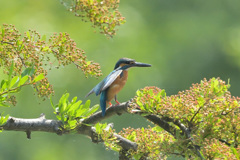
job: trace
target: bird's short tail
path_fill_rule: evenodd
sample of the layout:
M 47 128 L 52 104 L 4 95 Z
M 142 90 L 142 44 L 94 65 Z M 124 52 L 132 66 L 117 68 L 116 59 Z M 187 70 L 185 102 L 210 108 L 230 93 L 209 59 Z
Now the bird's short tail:
M 106 103 L 107 95 L 107 91 L 106 90 L 102 92 L 100 96 L 100 104 L 102 112 L 102 116 L 105 116 L 106 108 Z
M 87 97 L 94 92 L 94 89 L 93 89 L 84 97 L 86 98 Z

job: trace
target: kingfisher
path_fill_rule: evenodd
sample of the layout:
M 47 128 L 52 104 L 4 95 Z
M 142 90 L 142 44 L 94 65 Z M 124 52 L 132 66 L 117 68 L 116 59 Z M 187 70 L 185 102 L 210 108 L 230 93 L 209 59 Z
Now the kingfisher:
M 111 102 L 113 99 L 114 98 L 116 103 L 119 104 L 120 104 L 118 100 L 117 99 L 117 94 L 124 86 L 127 80 L 128 76 L 128 69 L 132 67 L 151 67 L 151 65 L 149 64 L 138 62 L 137 63 L 134 59 L 126 58 L 120 58 L 115 65 L 114 70 L 106 77 L 91 90 L 86 96 L 87 98 L 90 94 L 95 93 L 97 97 L 100 93 L 100 104 L 102 112 L 102 116 L 105 116 L 106 108 L 109 103 L 110 107 L 112 106 Z

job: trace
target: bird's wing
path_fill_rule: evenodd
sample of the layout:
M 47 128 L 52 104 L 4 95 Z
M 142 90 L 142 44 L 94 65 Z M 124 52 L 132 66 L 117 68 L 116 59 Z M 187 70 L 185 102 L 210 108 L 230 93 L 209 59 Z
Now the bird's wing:
M 121 69 L 117 69 L 117 70 L 112 71 L 107 77 L 93 88 L 86 96 L 86 97 L 93 93 L 93 92 L 97 93 L 95 94 L 98 95 L 104 90 L 110 86 L 122 72 L 122 70 Z
M 121 70 L 115 70 L 108 75 L 110 76 L 107 77 L 105 82 L 104 85 L 103 85 L 101 90 L 104 90 L 110 86 L 122 72 L 124 70 L 119 69 Z
M 95 92 L 97 94 L 95 95 L 99 95 L 97 93 L 97 88 L 100 88 L 106 78 L 105 79 L 95 86 L 85 97 L 87 97 L 91 94 Z

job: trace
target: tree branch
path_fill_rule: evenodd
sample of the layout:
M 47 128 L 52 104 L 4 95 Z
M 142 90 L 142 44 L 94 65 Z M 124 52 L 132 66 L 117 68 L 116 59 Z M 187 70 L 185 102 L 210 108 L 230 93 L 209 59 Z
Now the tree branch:
M 62 124 L 61 121 L 46 119 L 44 114 L 40 114 L 42 115 L 38 118 L 34 119 L 25 119 L 21 118 L 9 117 L 5 125 L 4 125 L 1 127 L 5 130 L 12 131 L 20 131 L 27 132 L 27 136 L 30 140 L 30 135 L 32 131 L 38 131 L 55 133 L 59 135 L 61 135 L 62 134 L 61 127 Z
M 130 113 L 128 111 L 128 107 L 130 107 L 131 100 L 127 102 L 126 102 L 116 105 L 113 106 L 106 109 L 106 115 L 104 116 L 102 116 L 102 112 L 100 111 L 94 114 L 88 118 L 83 120 L 81 123 L 86 124 L 95 124 L 101 121 L 113 116 L 117 114 L 118 115 L 126 113 Z M 149 115 L 145 116 L 142 116 L 157 125 L 161 127 L 168 132 L 174 136 L 176 132 L 174 127 L 170 126 L 167 121 L 164 120 L 155 115 Z M 78 129 L 81 133 L 82 128 L 89 127 L 87 126 L 80 126 L 80 128 Z M 139 112 L 135 112 L 134 114 L 138 114 L 140 115 L 144 113 L 139 110 Z M 83 130 L 85 130 L 84 128 Z
M 89 118 L 82 120 L 81 123 L 83 125 L 79 125 L 77 128 L 77 132 L 80 134 L 84 134 L 89 136 L 93 138 L 91 139 L 94 139 L 96 133 L 93 127 L 92 127 L 88 125 L 84 125 L 84 124 L 90 124 L 93 125 L 101 121 L 113 116 L 117 114 L 118 115 L 125 113 L 127 113 L 127 109 L 129 106 L 129 102 L 125 102 L 117 105 L 115 105 L 106 109 L 106 113 L 105 116 L 102 116 L 102 112 L 101 111 L 97 112 L 89 117 Z M 137 145 L 135 142 L 131 142 L 131 141 L 117 134 L 112 135 L 117 138 L 119 145 L 125 150 L 134 149 L 132 150 L 137 150 Z
M 61 121 L 55 120 L 46 119 L 43 113 L 39 118 L 33 119 L 24 119 L 20 118 L 10 117 L 9 118 L 6 124 L 1 127 L 5 130 L 23 131 L 27 133 L 27 137 L 30 138 L 31 131 L 39 131 L 55 133 L 59 135 L 66 134 L 70 132 L 63 129 Z M 97 134 L 93 125 L 99 122 L 115 115 L 119 115 L 125 113 L 129 113 L 128 108 L 131 101 L 129 101 L 111 107 L 106 109 L 106 115 L 102 117 L 102 112 L 100 111 L 92 115 L 88 118 L 82 120 L 79 124 L 76 129 L 77 133 L 80 134 L 86 135 L 91 137 L 94 143 L 102 142 L 102 140 L 98 138 L 98 134 Z M 156 115 L 147 115 L 143 117 L 164 129 L 175 137 L 176 137 L 176 128 L 170 125 L 169 122 L 172 122 L 180 128 L 187 139 L 193 143 L 193 139 L 191 136 L 190 130 L 183 124 L 181 122 L 167 117 L 161 118 Z M 120 146 L 126 151 L 130 149 L 137 150 L 137 144 L 115 133 L 113 135 L 117 139 Z M 203 159 L 199 151 L 199 147 L 192 144 L 194 149 L 199 157 Z M 144 114 L 140 110 L 133 114 Z M 108 127 L 113 127 L 110 123 Z
M 103 120 L 108 119 L 108 118 L 113 116 L 117 114 L 119 115 L 124 113 L 128 113 L 127 109 L 128 109 L 130 101 L 122 103 L 121 104 L 115 105 L 106 109 L 106 113 L 105 116 L 102 116 L 102 112 L 101 111 L 97 112 L 88 118 L 83 120 L 81 123 L 86 124 L 95 124 Z
M 169 133 L 175 137 L 176 137 L 176 129 L 170 125 L 169 124 L 168 122 L 159 117 L 155 115 L 146 115 L 148 116 L 144 116 L 144 117 L 155 124 L 159 126 Z
M 230 147 L 232 144 L 222 139 L 219 139 L 219 141 L 225 144 Z
M 60 135 L 69 133 L 69 131 L 64 130 L 62 127 L 62 122 L 57 120 L 46 119 L 44 114 L 40 114 L 42 115 L 38 118 L 32 119 L 25 119 L 21 118 L 9 117 L 7 121 L 1 128 L 8 131 L 21 131 L 26 132 L 28 140 L 29 139 L 31 138 L 31 132 L 34 131 L 38 131 L 54 133 Z M 88 121 L 82 121 L 85 122 L 84 124 L 79 124 L 79 126 L 77 129 L 77 133 L 79 134 L 83 134 L 91 137 L 93 142 L 96 143 L 101 142 L 103 141 L 97 141 L 96 138 L 98 135 L 96 132 L 94 127 L 87 125 L 83 125 L 85 124 L 89 124 L 91 123 L 86 123 Z M 134 149 L 132 150 L 137 150 L 137 144 L 115 133 L 112 135 L 118 140 L 118 144 L 125 150 Z M 96 119 L 92 118 L 88 119 L 89 122 L 94 122 L 93 124 L 97 123 Z M 109 117 L 111 115 L 114 115 L 110 113 L 115 109 L 110 109 L 109 113 Z M 97 112 L 94 116 L 98 117 L 97 115 L 102 113 Z M 101 121 L 101 119 L 98 120 Z M 109 126 L 112 127 L 114 126 Z

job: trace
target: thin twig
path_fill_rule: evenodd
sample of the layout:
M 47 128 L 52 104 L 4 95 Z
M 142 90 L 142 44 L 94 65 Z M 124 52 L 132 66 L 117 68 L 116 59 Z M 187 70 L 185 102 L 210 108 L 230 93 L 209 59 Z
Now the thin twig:
M 33 83 L 26 83 L 24 84 L 19 86 L 5 91 L 1 92 L 0 95 L 1 96 L 5 94 L 10 93 L 12 91 L 17 90 L 22 87 L 27 85 L 31 85 Z

